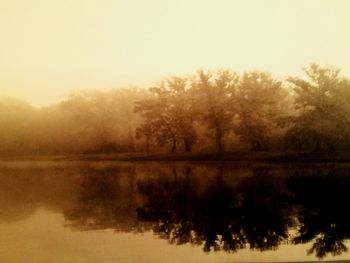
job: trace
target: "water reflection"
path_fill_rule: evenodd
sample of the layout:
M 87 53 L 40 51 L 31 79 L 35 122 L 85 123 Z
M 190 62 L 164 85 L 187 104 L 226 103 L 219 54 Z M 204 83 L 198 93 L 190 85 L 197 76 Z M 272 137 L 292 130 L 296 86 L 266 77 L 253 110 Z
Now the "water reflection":
M 344 241 L 350 237 L 349 220 L 350 208 L 346 205 L 350 200 L 347 190 L 350 185 L 348 169 L 329 168 L 297 169 L 280 169 L 262 168 L 248 169 L 243 177 L 239 170 L 222 167 L 208 167 L 174 166 L 141 170 L 107 171 L 94 175 L 90 170 L 82 181 L 77 203 L 75 208 L 65 212 L 66 217 L 72 225 L 81 228 L 113 228 L 126 231 L 143 231 L 151 228 L 157 235 L 168 240 L 172 244 L 180 244 L 189 243 L 203 246 L 204 251 L 221 250 L 233 252 L 246 247 L 261 251 L 275 249 L 281 244 L 291 242 L 296 244 L 311 242 L 311 247 L 308 252 L 321 258 L 329 254 L 338 255 L 347 250 Z M 296 235 L 291 236 L 292 229 L 298 230 Z M 129 176 L 122 176 L 125 172 Z
M 217 250 L 235 251 L 242 248 L 249 244 L 250 248 L 262 250 L 275 249 L 282 241 L 288 237 L 288 226 L 290 222 L 289 212 L 285 202 L 287 194 L 282 187 L 271 178 L 263 178 L 258 175 L 244 179 L 236 185 L 231 185 L 225 182 L 225 172 L 224 168 L 215 169 L 210 181 L 202 191 L 196 192 L 205 174 L 194 175 L 192 170 L 188 168 L 183 176 L 175 176 L 171 178 L 161 175 L 157 178 L 139 183 L 139 190 L 146 198 L 146 203 L 137 210 L 140 219 L 155 222 L 154 231 L 162 237 L 166 238 L 172 243 L 181 244 L 189 242 L 196 244 L 204 244 L 204 251 Z
M 65 219 L 65 225 L 74 230 L 113 229 L 125 232 L 142 232 L 151 230 L 158 236 L 167 240 L 172 244 L 184 244 L 188 243 L 201 246 L 205 252 L 222 250 L 232 253 L 244 248 L 261 251 L 274 250 L 283 244 L 309 244 L 309 253 L 321 258 L 331 255 L 339 255 L 348 250 L 344 242 L 350 238 L 349 206 L 350 200 L 350 168 L 346 166 L 281 167 L 261 166 L 240 168 L 223 165 L 190 165 L 184 164 L 170 165 L 148 164 L 136 165 L 125 164 L 121 165 L 83 165 L 78 167 L 46 169 L 0 169 L 0 204 L 1 208 L 0 220 L 9 222 L 24 219 L 40 207 L 62 213 Z
M 295 204 L 300 206 L 298 217 L 300 222 L 299 235 L 292 240 L 296 243 L 306 243 L 312 241 L 312 246 L 307 253 L 314 253 L 320 258 L 324 257 L 328 254 L 339 255 L 347 250 L 344 241 L 350 238 L 350 209 L 349 204 L 350 198 L 350 194 L 348 190 L 350 185 L 350 176 L 349 169 L 339 168 L 320 169 L 309 171 L 299 171 L 297 176 L 290 180 L 290 188 L 293 192 L 295 196 Z
M 134 230 L 141 231 L 141 227 L 137 220 L 136 210 L 139 205 L 136 189 L 135 167 L 120 168 L 108 168 L 101 170 L 88 168 L 83 174 L 80 180 L 80 184 L 77 190 L 76 204 L 74 208 L 64 211 L 65 218 L 68 220 L 70 226 L 83 230 L 113 228 L 126 231 Z

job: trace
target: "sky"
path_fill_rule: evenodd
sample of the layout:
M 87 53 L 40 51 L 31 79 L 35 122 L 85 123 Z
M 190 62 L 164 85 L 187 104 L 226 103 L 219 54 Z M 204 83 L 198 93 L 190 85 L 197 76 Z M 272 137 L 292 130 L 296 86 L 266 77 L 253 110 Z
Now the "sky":
M 107 89 L 131 85 L 148 86 L 168 76 L 177 75 L 182 76 L 193 73 L 199 69 L 216 69 L 227 68 L 241 72 L 255 69 L 269 71 L 279 78 L 301 74 L 301 67 L 313 62 L 323 65 L 333 65 L 341 69 L 344 75 L 350 76 L 350 1 L 346 0 L 0 0 L 0 96 L 11 96 L 26 100 L 34 105 L 43 106 L 59 101 L 74 90 L 87 89 Z

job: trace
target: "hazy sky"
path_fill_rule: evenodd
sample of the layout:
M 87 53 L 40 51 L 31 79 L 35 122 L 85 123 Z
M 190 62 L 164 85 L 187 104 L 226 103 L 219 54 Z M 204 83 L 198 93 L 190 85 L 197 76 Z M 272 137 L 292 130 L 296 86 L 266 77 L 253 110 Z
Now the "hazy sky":
M 280 77 L 290 74 L 299 74 L 301 66 L 314 62 L 322 64 L 332 64 L 342 69 L 343 73 L 350 76 L 350 1 L 344 0 L 201 0 L 0 0 L 0 95 L 14 96 L 25 99 L 36 105 L 45 105 L 61 99 L 69 90 L 87 88 L 109 88 L 131 84 L 147 85 L 169 75 L 180 75 L 192 73 L 201 68 L 208 69 L 229 68 L 241 71 L 255 68 L 269 71 Z

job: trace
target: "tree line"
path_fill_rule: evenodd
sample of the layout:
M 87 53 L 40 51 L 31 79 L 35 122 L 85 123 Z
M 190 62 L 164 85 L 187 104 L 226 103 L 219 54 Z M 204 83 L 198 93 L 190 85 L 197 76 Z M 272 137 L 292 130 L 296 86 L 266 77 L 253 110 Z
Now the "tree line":
M 349 148 L 350 136 L 350 80 L 340 76 L 338 69 L 312 64 L 304 68 L 305 78 L 295 77 L 288 77 L 285 82 L 277 80 L 269 73 L 258 71 L 246 72 L 240 75 L 230 70 L 208 71 L 198 71 L 196 75 L 186 78 L 172 77 L 163 81 L 158 85 L 149 89 L 151 96 L 147 99 L 136 102 L 135 111 L 143 117 L 144 121 L 137 129 L 137 133 L 145 138 L 148 146 L 151 140 L 159 145 L 170 145 L 171 152 L 175 152 L 178 147 L 180 151 L 192 152 L 194 146 L 204 140 L 211 141 L 217 152 L 232 150 L 232 142 L 236 141 L 236 147 L 244 147 L 248 147 L 253 151 L 286 150 L 303 150 L 322 151 L 345 150 Z M 237 139 L 242 145 L 238 146 Z
M 347 151 L 350 147 L 350 79 L 340 75 L 340 70 L 330 66 L 323 67 L 316 64 L 311 64 L 303 69 L 305 77 L 288 77 L 282 81 L 263 71 L 251 71 L 240 74 L 232 70 L 200 71 L 186 77 L 169 77 L 149 88 L 132 87 L 115 89 L 108 91 L 81 91 L 71 94 L 58 104 L 42 108 L 36 108 L 20 100 L 5 98 L 0 98 L 0 137 L 1 143 L 0 154 L 56 154 L 89 153 L 138 152 L 218 152 L 244 150 L 259 151 Z

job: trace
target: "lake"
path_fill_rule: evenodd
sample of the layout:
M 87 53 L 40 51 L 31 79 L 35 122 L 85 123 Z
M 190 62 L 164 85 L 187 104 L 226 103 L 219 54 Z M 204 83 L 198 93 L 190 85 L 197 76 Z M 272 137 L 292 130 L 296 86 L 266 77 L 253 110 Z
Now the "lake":
M 142 162 L 138 163 L 116 162 L 48 162 L 10 161 L 0 163 L 0 262 L 199 262 L 276 262 L 345 260 L 350 258 L 348 250 L 350 234 L 350 164 L 269 164 L 265 163 L 237 164 L 226 162 L 190 163 Z

